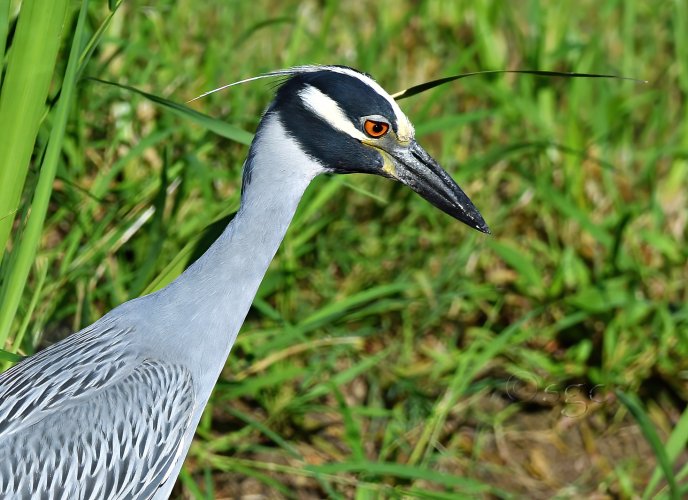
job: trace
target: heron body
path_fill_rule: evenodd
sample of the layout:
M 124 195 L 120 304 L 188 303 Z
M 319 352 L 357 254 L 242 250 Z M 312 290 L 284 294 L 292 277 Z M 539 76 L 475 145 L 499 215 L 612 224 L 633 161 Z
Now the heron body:
M 302 196 L 312 179 L 320 173 L 372 173 L 402 181 L 442 210 L 483 232 L 489 231 L 480 214 L 459 187 L 415 141 L 413 127 L 394 100 L 370 77 L 347 67 L 309 65 L 284 72 L 290 77 L 281 85 L 261 121 L 244 166 L 241 207 L 237 215 L 206 253 L 163 290 L 123 303 L 86 328 L 15 365 L 0 376 L 0 498 L 168 498 L 183 462 L 200 418 L 263 277 L 280 244 Z

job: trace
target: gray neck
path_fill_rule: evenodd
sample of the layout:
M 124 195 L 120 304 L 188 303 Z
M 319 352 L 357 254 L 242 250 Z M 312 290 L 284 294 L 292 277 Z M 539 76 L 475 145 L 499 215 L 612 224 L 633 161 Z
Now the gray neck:
M 240 210 L 223 233 L 206 252 L 176 280 L 157 294 L 158 308 L 166 309 L 168 321 L 162 321 L 170 330 L 159 334 L 177 337 L 171 357 L 188 365 L 210 390 L 219 375 L 266 271 L 283 238 L 306 188 L 315 175 L 323 169 L 305 154 L 288 138 L 276 115 L 267 115 L 258 131 L 245 166 L 250 171 L 250 179 L 245 182 Z

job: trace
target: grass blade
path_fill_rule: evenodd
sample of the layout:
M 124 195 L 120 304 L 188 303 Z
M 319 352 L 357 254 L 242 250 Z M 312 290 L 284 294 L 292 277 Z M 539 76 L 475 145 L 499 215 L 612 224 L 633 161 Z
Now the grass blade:
M 49 88 L 58 53 L 68 2 L 64 0 L 45 2 L 41 0 L 26 0 L 22 5 L 12 46 L 10 52 L 7 70 L 0 96 L 0 121 L 2 125 L 0 147 L 0 229 L 0 251 L 5 251 L 28 170 L 35 140 L 44 115 Z M 0 335 L 0 346 L 5 339 Z
M 457 488 L 466 493 L 484 493 L 494 490 L 490 486 L 475 480 L 454 475 L 443 473 L 425 468 L 393 463 L 384 463 L 365 461 L 352 461 L 339 463 L 307 466 L 307 470 L 323 474 L 358 473 L 363 473 L 375 475 L 383 475 L 396 477 L 401 479 L 420 480 L 431 482 L 449 488 Z
M 672 469 L 671 463 L 664 446 L 656 432 L 654 426 L 636 396 L 616 390 L 616 394 L 619 399 L 633 415 L 656 456 L 658 464 L 668 483 L 672 500 L 678 500 L 680 495 Z
M 7 36 L 9 28 L 10 0 L 0 0 L 0 88 L 2 83 L 2 78 L 4 63 L 4 59 Z
M 194 110 L 188 107 L 170 100 L 143 91 L 130 86 L 116 83 L 95 78 L 88 79 L 104 84 L 113 86 L 136 93 L 153 102 L 162 106 L 168 110 L 205 128 L 223 137 L 249 146 L 254 135 L 238 127 Z
M 20 355 L 7 351 L 3 349 L 0 349 L 0 361 L 6 361 L 11 363 L 15 363 L 20 361 L 25 358 L 24 357 Z
M 0 315 L 0 345 L 3 344 L 8 335 L 22 295 L 23 290 L 39 244 L 62 148 L 69 111 L 76 85 L 76 78 L 81 42 L 84 35 L 86 17 L 88 9 L 88 0 L 83 0 L 72 45 L 65 75 L 46 152 L 41 167 L 37 186 L 33 197 L 31 213 L 20 241 L 15 250 L 17 259 L 13 259 L 13 265 L 0 291 L 0 301 L 3 305 Z
M 685 409 L 666 444 L 666 453 L 670 463 L 674 463 L 681 452 L 685 449 L 688 442 L 688 409 Z M 643 494 L 644 499 L 650 498 L 653 491 L 657 485 L 662 475 L 663 469 L 658 465 L 655 470 L 652 477 L 647 486 Z
M 386 285 L 377 286 L 357 293 L 345 298 L 333 302 L 323 307 L 301 322 L 299 326 L 304 331 L 311 331 L 321 327 L 334 321 L 356 307 L 392 295 L 413 289 L 413 283 L 400 282 Z

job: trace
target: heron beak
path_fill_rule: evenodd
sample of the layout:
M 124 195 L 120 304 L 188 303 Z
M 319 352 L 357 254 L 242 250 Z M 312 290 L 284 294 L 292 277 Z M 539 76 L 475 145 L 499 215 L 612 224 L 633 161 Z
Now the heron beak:
M 471 227 L 489 235 L 490 230 L 479 211 L 464 192 L 449 175 L 415 140 L 411 140 L 408 146 L 398 146 L 392 150 L 385 151 L 385 173 L 406 185 L 441 210 Z

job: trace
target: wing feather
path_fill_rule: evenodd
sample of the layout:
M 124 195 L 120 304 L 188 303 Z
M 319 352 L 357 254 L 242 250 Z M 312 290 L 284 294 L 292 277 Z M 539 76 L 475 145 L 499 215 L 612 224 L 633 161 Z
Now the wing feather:
M 68 498 L 72 499 L 127 498 L 150 498 L 169 477 L 170 471 L 181 458 L 179 451 L 188 435 L 196 397 L 191 374 L 186 367 L 150 357 L 138 357 L 127 341 L 127 330 L 112 324 L 104 324 L 105 330 L 85 330 L 19 364 L 0 376 L 0 498 Z
M 98 322 L 83 330 L 21 362 L 0 375 L 0 439 L 7 435 L 24 429 L 40 420 L 65 404 L 71 404 L 82 398 L 88 398 L 101 389 L 127 375 L 134 366 L 137 357 L 129 345 L 128 339 L 131 329 L 119 327 L 112 319 Z

